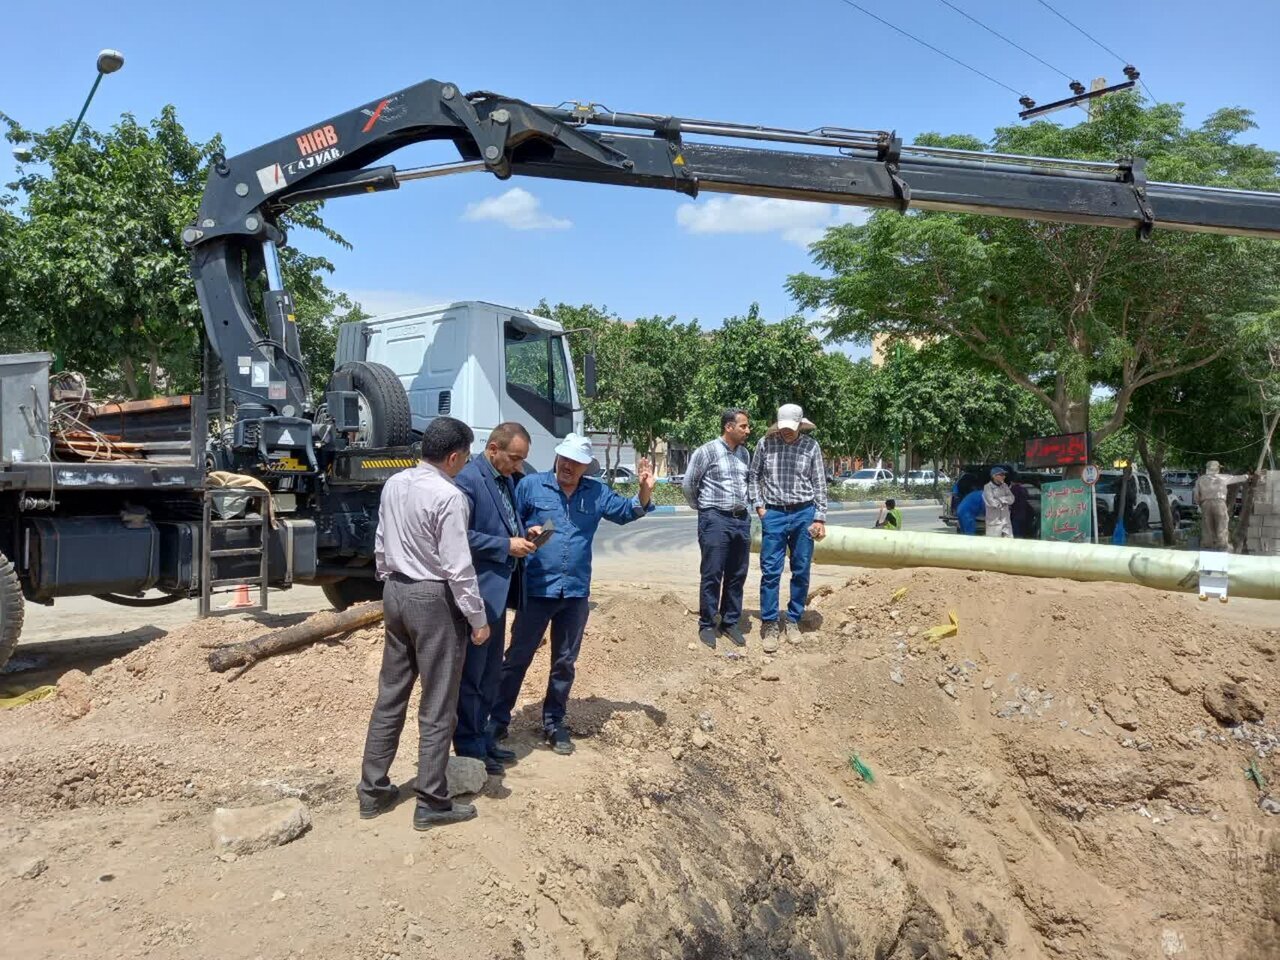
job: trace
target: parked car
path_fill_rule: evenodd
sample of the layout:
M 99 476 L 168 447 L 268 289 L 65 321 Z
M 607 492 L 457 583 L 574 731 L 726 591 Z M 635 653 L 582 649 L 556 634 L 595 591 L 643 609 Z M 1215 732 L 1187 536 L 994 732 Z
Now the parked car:
M 1132 532 L 1143 531 L 1160 522 L 1159 504 L 1149 475 L 1144 471 L 1134 471 L 1130 477 L 1128 493 L 1126 497 L 1125 529 Z M 1121 487 L 1123 470 L 1103 470 L 1095 487 L 1095 494 L 1100 534 L 1107 535 L 1114 531 L 1116 499 Z M 1167 491 L 1174 525 L 1178 527 L 1189 510 L 1182 505 L 1172 491 Z
M 943 486 L 952 484 L 951 478 L 944 472 L 936 472 L 932 470 L 913 470 L 906 473 L 904 480 L 905 485 L 920 485 L 931 486 L 935 485 Z
M 893 471 L 885 468 L 865 468 L 842 476 L 840 483 L 842 487 L 868 489 L 874 487 L 893 483 L 895 479 Z
M 1166 490 L 1179 505 L 1184 517 L 1193 516 L 1198 513 L 1198 507 L 1194 501 L 1194 490 L 1197 474 L 1191 471 L 1166 471 L 1163 475 Z
M 634 465 L 630 465 L 622 464 L 604 471 L 600 477 L 608 484 L 619 483 L 636 483 L 638 478 Z
M 1008 474 L 1008 483 L 1020 483 L 1026 488 L 1032 513 L 1030 521 L 1030 538 L 1038 539 L 1040 535 L 1041 515 L 1041 484 L 1063 479 L 1059 474 L 1034 471 L 1014 466 L 1003 465 L 1012 472 Z M 958 522 L 955 512 L 960 499 L 973 491 L 982 489 L 990 479 L 990 470 L 997 464 L 975 464 L 963 466 L 956 483 L 959 488 L 959 496 L 952 495 L 940 519 L 947 527 L 958 528 Z M 980 515 L 977 519 L 977 529 L 980 534 L 985 531 L 985 518 Z

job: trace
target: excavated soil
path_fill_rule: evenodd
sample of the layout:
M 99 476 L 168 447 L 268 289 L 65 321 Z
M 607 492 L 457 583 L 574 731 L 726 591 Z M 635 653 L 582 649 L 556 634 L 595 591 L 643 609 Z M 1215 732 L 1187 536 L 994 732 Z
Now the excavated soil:
M 629 584 L 599 589 L 570 710 L 579 750 L 560 758 L 535 742 L 542 654 L 511 736 L 521 762 L 484 789 L 476 821 L 420 835 L 410 829 L 411 801 L 376 821 L 357 820 L 353 788 L 380 655 L 380 633 L 372 629 L 257 664 L 238 678 L 207 671 L 208 646 L 261 633 L 259 625 L 207 621 L 168 635 L 89 673 L 64 674 L 57 697 L 0 714 L 0 937 L 6 957 L 361 958 L 848 958 L 852 960 L 1211 958 L 1280 958 L 1280 819 L 1259 807 L 1262 790 L 1243 774 L 1252 760 L 1268 784 L 1280 780 L 1280 675 L 1276 631 L 1226 620 L 1218 606 L 1132 587 L 921 570 L 861 574 L 814 602 L 803 640 L 766 659 L 753 633 L 745 656 L 714 656 L 693 645 L 689 598 Z M 313 829 L 293 843 L 248 857 L 217 857 L 208 836 L 212 808 L 268 801 L 298 795 L 312 808 Z M 1223 727 L 1204 708 L 1204 690 L 1233 682 L 1264 712 L 1259 722 Z M 409 781 L 416 736 L 410 723 L 396 776 Z M 953 611 L 960 624 L 955 636 L 926 639 Z M 868 783 L 850 765 L 855 754 L 875 775 Z

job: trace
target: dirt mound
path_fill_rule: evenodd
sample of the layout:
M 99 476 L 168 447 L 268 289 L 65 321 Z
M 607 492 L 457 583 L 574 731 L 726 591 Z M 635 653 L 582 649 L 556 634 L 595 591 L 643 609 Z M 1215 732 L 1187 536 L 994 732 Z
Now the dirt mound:
M 458 829 L 415 837 L 405 808 L 370 825 L 356 821 L 350 798 L 380 657 L 380 632 L 366 631 L 263 662 L 236 678 L 207 671 L 208 645 L 258 633 L 256 624 L 203 623 L 170 635 L 68 684 L 70 712 L 55 697 L 0 718 L 0 804 L 22 832 L 0 839 L 0 851 L 45 856 L 45 874 L 0 889 L 4 903 L 42 890 L 16 917 L 16 944 L 42 942 L 59 956 L 101 956 L 62 933 L 77 904 L 105 894 L 80 876 L 88 864 L 127 877 L 101 921 L 124 955 L 171 948 L 193 958 L 291 951 L 319 957 L 866 958 L 1259 958 L 1280 952 L 1280 820 L 1258 809 L 1259 790 L 1242 772 L 1252 761 L 1268 783 L 1280 777 L 1276 716 L 1224 728 L 1205 709 L 1203 691 L 1233 683 L 1261 706 L 1280 704 L 1275 632 L 1223 622 L 1214 607 L 1138 588 L 923 570 L 864 573 L 815 600 L 802 639 L 766 661 L 753 633 L 747 649 L 711 655 L 695 643 L 691 599 L 633 584 L 599 591 L 589 625 L 569 718 L 580 739 L 576 755 L 558 758 L 536 745 L 546 653 L 538 657 L 511 733 L 521 761 L 480 797 L 481 818 Z M 286 794 L 310 801 L 316 825 L 301 841 L 236 863 L 216 860 L 204 835 L 214 803 L 245 804 Z M 956 634 L 929 639 L 955 613 Z M 412 749 L 398 769 L 402 781 L 411 776 Z M 869 783 L 853 767 L 854 756 L 874 773 Z

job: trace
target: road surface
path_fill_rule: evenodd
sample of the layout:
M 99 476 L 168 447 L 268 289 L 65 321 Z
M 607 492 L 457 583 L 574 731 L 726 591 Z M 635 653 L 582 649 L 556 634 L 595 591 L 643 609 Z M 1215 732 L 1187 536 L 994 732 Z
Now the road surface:
M 48 607 L 27 603 L 27 616 L 18 650 L 9 668 L 20 668 L 36 659 L 74 657 L 100 661 L 113 658 L 196 619 L 195 599 L 149 609 L 122 607 L 85 596 L 69 596 Z M 595 539 L 595 581 L 601 584 L 659 584 L 687 590 L 694 597 L 698 580 L 698 538 L 695 515 L 689 513 L 651 516 L 623 527 L 602 523 Z M 297 586 L 291 590 L 271 590 L 269 623 L 330 607 L 319 587 Z M 906 530 L 947 531 L 938 518 L 943 509 L 936 503 L 901 508 Z M 827 519 L 832 526 L 871 527 L 877 519 L 875 509 L 835 509 Z M 839 566 L 814 569 L 814 585 L 845 580 L 848 572 Z M 748 585 L 749 594 L 759 573 L 753 558 Z

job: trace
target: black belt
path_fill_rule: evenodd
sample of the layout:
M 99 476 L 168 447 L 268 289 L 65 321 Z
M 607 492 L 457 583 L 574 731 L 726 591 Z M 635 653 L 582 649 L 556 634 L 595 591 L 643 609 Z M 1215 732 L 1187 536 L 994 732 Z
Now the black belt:
M 769 510 L 787 513 L 793 513 L 814 506 L 814 501 L 807 501 L 807 502 L 785 505 L 766 504 L 766 509 Z
M 736 519 L 743 519 L 748 516 L 748 512 L 746 508 L 740 508 L 729 510 L 711 507 L 713 508 L 707 508 L 714 512 Z

